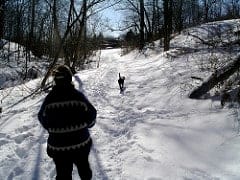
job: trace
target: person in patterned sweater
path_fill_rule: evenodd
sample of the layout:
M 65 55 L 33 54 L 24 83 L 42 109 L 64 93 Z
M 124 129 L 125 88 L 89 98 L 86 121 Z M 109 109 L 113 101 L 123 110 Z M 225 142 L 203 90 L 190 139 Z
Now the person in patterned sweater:
M 42 105 L 38 114 L 38 118 L 42 126 L 48 131 L 49 135 L 47 143 L 47 153 L 54 161 L 56 168 L 56 180 L 68 180 L 72 179 L 73 164 L 77 165 L 78 173 L 82 180 L 88 180 L 92 178 L 92 171 L 89 163 L 88 158 L 92 144 L 92 142 L 88 128 L 91 128 L 95 123 L 97 112 L 96 110 L 86 97 L 80 91 L 76 90 L 72 83 L 72 74 L 70 69 L 64 65 L 60 65 L 53 71 L 53 75 L 55 84 L 44 100 Z

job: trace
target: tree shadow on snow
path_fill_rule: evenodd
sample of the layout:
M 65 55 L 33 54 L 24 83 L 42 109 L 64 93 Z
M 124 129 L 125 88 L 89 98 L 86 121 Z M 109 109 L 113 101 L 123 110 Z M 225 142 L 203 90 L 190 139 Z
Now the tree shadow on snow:
M 38 143 L 38 148 L 36 152 L 37 154 L 35 161 L 34 159 L 35 165 L 34 164 L 33 169 L 32 173 L 33 172 L 31 180 L 32 179 L 37 180 L 41 180 L 40 176 L 41 172 L 40 169 L 41 165 L 42 153 L 42 146 L 44 141 L 45 143 L 44 134 L 44 130 L 45 129 L 41 128 L 41 132 L 37 143 Z
M 101 178 L 103 180 L 107 180 L 109 179 L 104 169 L 103 168 L 102 162 L 99 156 L 98 151 L 95 147 L 94 142 L 92 148 L 91 153 L 93 156 L 94 161 L 94 165 L 95 169 L 93 169 L 93 173 L 94 173 L 93 177 L 95 178 L 92 179 L 97 179 Z M 96 177 L 94 177 L 95 175 Z

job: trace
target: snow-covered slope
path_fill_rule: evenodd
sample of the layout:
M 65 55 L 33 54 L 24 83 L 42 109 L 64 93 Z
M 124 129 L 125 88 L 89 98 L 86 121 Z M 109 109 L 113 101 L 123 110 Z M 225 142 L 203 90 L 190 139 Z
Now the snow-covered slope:
M 43 56 L 41 60 L 35 56 L 30 51 L 28 55 L 27 56 L 26 50 L 27 49 L 18 44 L 4 40 L 0 40 L 0 72 L 0 89 L 5 89 L 3 88 L 11 87 L 24 83 L 24 79 L 26 71 L 28 72 L 25 79 L 33 79 L 34 74 L 39 77 L 39 76 L 43 75 L 43 71 L 42 70 L 46 68 L 47 64 L 46 59 L 48 58 L 44 57 Z
M 179 42 L 177 47 L 164 54 L 161 49 L 153 50 L 147 49 L 145 53 L 132 52 L 122 57 L 120 49 L 102 50 L 101 55 L 100 67 L 81 71 L 75 76 L 74 81 L 76 87 L 83 90 L 98 111 L 97 123 L 91 130 L 94 145 L 90 157 L 91 166 L 96 180 L 124 180 L 193 179 L 205 180 L 209 179 L 240 179 L 240 139 L 238 135 L 238 109 L 221 108 L 219 101 L 205 100 L 193 100 L 188 98 L 189 90 L 198 83 L 191 79 L 191 75 L 203 75 L 207 73 L 199 71 L 199 59 L 208 60 L 203 58 L 206 53 L 206 49 L 196 46 L 196 42 L 193 40 L 195 51 L 189 51 L 181 48 L 189 37 L 182 35 L 177 37 L 171 42 Z M 45 153 L 47 134 L 39 124 L 36 116 L 45 94 L 36 95 L 23 100 L 22 98 L 30 94 L 32 88 L 38 85 L 40 80 L 35 80 L 26 84 L 1 91 L 1 95 L 3 111 L 0 121 L 0 179 L 7 180 L 15 179 L 36 180 L 54 179 L 55 175 L 54 165 Z M 124 93 L 120 93 L 117 81 L 119 72 L 126 77 L 125 83 L 126 87 Z M 73 179 L 78 179 L 77 172 L 74 168 Z M 191 47 L 190 41 L 187 47 Z

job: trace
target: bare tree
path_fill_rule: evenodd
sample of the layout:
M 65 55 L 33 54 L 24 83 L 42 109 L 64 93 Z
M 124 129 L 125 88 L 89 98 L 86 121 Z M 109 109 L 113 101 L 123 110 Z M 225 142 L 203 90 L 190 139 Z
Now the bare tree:
M 213 5 L 218 1 L 214 0 L 203 0 L 203 5 L 204 17 L 204 21 L 207 22 L 211 19 L 213 18 L 211 17 L 213 13 L 212 9 Z
M 4 14 L 5 4 L 5 0 L 1 0 L 0 3 L 0 39 L 4 38 L 3 37 L 4 31 Z
M 67 59 L 71 61 L 66 63 L 72 64 L 70 65 L 74 72 L 76 63 L 79 58 L 80 45 L 83 39 L 82 39 L 86 21 L 87 11 L 97 5 L 104 2 L 106 0 L 95 0 L 89 1 L 85 0 L 82 2 L 82 6 L 80 8 L 78 13 L 76 9 L 80 6 L 79 5 L 77 6 L 74 2 L 74 0 L 71 0 L 70 3 L 68 11 L 68 20 L 66 28 L 63 34 L 63 36 L 59 35 L 60 42 L 58 48 L 57 48 L 52 62 L 51 63 L 47 72 L 41 83 L 41 88 L 45 87 L 46 82 L 57 62 L 60 54 L 63 51 L 66 53 L 66 49 L 63 50 L 64 45 L 66 45 L 66 43 L 70 36 L 75 34 L 77 38 L 75 40 L 74 45 L 75 51 L 71 51 L 74 49 L 70 49 L 70 53 L 74 55 L 73 59 Z M 55 23 L 54 27 L 55 31 L 58 31 L 58 26 L 57 28 Z M 71 43 L 71 38 L 70 41 Z
M 168 51 L 170 47 L 170 37 L 172 30 L 172 13 L 173 1 L 171 0 L 163 0 L 164 14 L 164 51 Z
M 60 1 L 54 0 L 53 0 L 52 13 L 53 30 L 53 43 L 55 47 L 55 50 L 53 51 L 57 50 L 56 51 L 60 50 L 58 51 L 62 51 L 60 43 L 61 39 L 60 35 L 59 26 L 58 15 L 57 17 L 58 12 L 57 3 Z M 52 52 L 55 54 L 57 52 Z
M 180 34 L 183 28 L 183 20 L 184 22 L 183 17 L 183 0 L 179 0 L 175 5 L 175 10 L 176 8 L 175 14 L 175 18 L 172 19 L 174 20 L 176 27 L 176 31 Z
M 144 0 L 140 0 L 139 3 L 140 1 L 140 42 L 139 46 L 140 45 L 139 49 L 142 50 L 144 48 L 145 40 L 144 28 L 145 28 L 144 13 Z
M 34 39 L 35 22 L 36 24 L 35 20 L 35 16 L 36 4 L 36 0 L 31 0 L 31 23 L 29 37 L 29 42 L 31 47 L 34 42 L 35 37 Z
M 227 15 L 226 13 L 227 18 L 238 18 L 240 15 L 240 1 L 238 0 L 228 0 L 228 2 L 225 2 L 225 8 L 226 6 Z

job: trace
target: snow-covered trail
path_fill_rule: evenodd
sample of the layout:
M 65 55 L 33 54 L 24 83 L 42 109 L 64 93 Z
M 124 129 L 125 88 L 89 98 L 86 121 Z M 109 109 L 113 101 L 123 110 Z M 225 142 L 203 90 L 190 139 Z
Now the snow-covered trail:
M 135 115 L 128 110 L 126 111 L 126 107 L 130 109 L 130 105 L 126 105 L 125 98 L 125 93 L 128 93 L 128 87 L 124 93 L 120 93 L 119 87 L 117 82 L 118 78 L 118 74 L 120 71 L 122 75 L 126 75 L 126 62 L 120 58 L 120 50 L 114 50 L 111 52 L 107 51 L 103 51 L 102 54 L 100 66 L 97 70 L 91 70 L 87 72 L 81 72 L 85 75 L 82 78 L 80 72 L 80 76 L 82 80 L 84 85 L 84 89 L 92 94 L 88 94 L 89 97 L 98 110 L 97 126 L 92 130 L 93 139 L 95 144 L 92 153 L 92 165 L 95 172 L 95 179 L 117 179 L 115 178 L 123 179 L 122 172 L 125 160 L 121 157 L 121 153 L 131 149 L 131 146 L 134 142 L 131 136 L 130 126 L 131 126 L 129 119 L 125 118 L 123 113 L 127 112 Z M 89 83 L 89 78 L 91 80 Z M 116 178 L 116 174 L 118 175 Z
M 103 50 L 101 54 L 100 68 L 85 70 L 76 75 L 74 81 L 77 88 L 82 89 L 98 111 L 97 123 L 91 130 L 94 146 L 90 155 L 90 160 L 95 180 L 128 180 L 189 179 L 240 179 L 239 166 L 240 162 L 239 139 L 234 128 L 234 114 L 228 109 L 222 109 L 209 100 L 190 100 L 187 96 L 188 90 L 183 86 L 194 69 L 193 63 L 185 58 L 168 59 L 166 54 L 159 52 L 148 52 L 141 54 L 134 52 L 124 56 L 120 56 L 120 49 Z M 55 170 L 52 161 L 47 157 L 46 150 L 47 133 L 40 125 L 37 120 L 37 114 L 45 94 L 31 98 L 11 106 L 28 93 L 20 86 L 13 89 L 6 90 L 7 98 L 3 102 L 3 107 L 7 107 L 2 114 L 0 125 L 0 174 L 0 179 L 7 180 L 36 180 L 55 179 Z M 119 72 L 126 77 L 125 83 L 126 87 L 125 93 L 120 93 L 117 81 Z M 36 80 L 27 84 L 25 88 L 33 86 L 40 81 Z M 79 179 L 75 168 L 72 179 Z
M 199 101 L 189 100 L 181 85 L 190 74 L 191 69 L 188 61 L 169 61 L 162 53 L 151 56 L 140 55 L 138 54 L 121 57 L 115 57 L 117 52 L 106 51 L 106 56 L 103 52 L 102 66 L 96 71 L 88 71 L 89 75 L 85 77 L 86 81 L 84 83 L 88 92 L 93 92 L 90 96 L 92 101 L 96 104 L 99 112 L 98 117 L 98 125 L 94 128 L 92 132 L 95 143 L 94 153 L 97 158 L 92 158 L 93 165 L 98 159 L 101 167 L 94 165 L 93 169 L 97 169 L 96 179 L 159 179 L 159 177 L 166 179 L 182 179 L 186 178 L 195 179 L 212 179 L 220 177 L 235 177 L 234 172 L 229 172 L 224 170 L 231 164 L 226 164 L 222 152 L 225 152 L 224 146 L 226 139 L 234 136 L 233 127 L 233 117 L 223 110 L 219 108 L 212 108 L 212 102 L 208 101 Z M 126 89 L 124 94 L 119 94 L 118 83 L 117 85 L 118 72 L 126 76 Z M 225 119 L 229 119 L 224 123 L 217 123 L 219 114 Z M 97 80 L 89 82 L 90 77 Z

